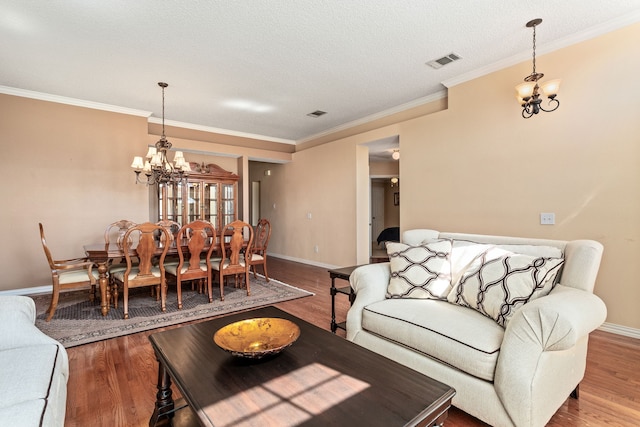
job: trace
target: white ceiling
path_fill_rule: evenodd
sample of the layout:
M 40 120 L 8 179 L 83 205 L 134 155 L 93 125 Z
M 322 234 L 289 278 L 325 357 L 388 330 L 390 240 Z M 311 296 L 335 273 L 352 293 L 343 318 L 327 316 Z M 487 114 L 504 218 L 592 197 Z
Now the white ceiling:
M 531 58 L 532 32 L 524 24 L 535 17 L 545 20 L 537 31 L 538 53 L 561 47 L 640 20 L 640 0 L 479 0 L 475 1 L 397 0 L 242 0 L 230 1 L 108 0 L 0 0 L 0 91 L 29 91 L 145 111 L 161 118 L 161 91 L 156 82 L 169 82 L 166 92 L 166 120 L 292 143 L 303 141 L 360 121 L 419 104 L 442 94 L 444 85 Z M 463 59 L 435 71 L 424 64 L 453 52 Z M 319 109 L 328 113 L 317 119 L 305 115 Z

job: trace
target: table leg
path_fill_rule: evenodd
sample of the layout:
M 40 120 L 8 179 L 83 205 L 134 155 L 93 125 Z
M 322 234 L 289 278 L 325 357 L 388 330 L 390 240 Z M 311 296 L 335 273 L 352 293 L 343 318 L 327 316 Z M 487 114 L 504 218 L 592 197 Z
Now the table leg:
M 175 412 L 174 410 L 175 406 L 172 396 L 171 384 L 171 380 L 169 375 L 163 364 L 158 360 L 159 367 L 158 372 L 158 378 L 156 400 L 155 407 L 149 423 L 149 427 L 154 427 L 166 419 L 173 417 Z
M 335 297 L 337 292 L 335 286 L 335 276 L 331 275 L 331 286 L 330 290 L 331 298 L 331 332 L 335 333 L 337 328 L 337 326 L 335 316 Z
M 106 316 L 109 310 L 110 298 L 110 292 L 108 282 L 107 273 L 108 269 L 107 266 L 107 262 L 100 262 L 98 265 L 99 280 L 99 284 L 101 299 L 101 312 L 103 316 Z

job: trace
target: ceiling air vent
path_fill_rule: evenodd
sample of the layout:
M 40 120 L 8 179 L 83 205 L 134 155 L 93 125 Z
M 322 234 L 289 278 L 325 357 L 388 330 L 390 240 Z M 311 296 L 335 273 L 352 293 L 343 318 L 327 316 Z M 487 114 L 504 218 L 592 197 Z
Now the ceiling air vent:
M 307 114 L 307 116 L 315 118 L 317 118 L 325 114 L 327 114 L 325 111 L 317 110 L 313 112 Z
M 438 69 L 444 66 L 460 59 L 462 58 L 458 55 L 454 53 L 451 53 L 447 55 L 437 59 L 427 62 L 426 64 L 431 67 L 435 69 Z

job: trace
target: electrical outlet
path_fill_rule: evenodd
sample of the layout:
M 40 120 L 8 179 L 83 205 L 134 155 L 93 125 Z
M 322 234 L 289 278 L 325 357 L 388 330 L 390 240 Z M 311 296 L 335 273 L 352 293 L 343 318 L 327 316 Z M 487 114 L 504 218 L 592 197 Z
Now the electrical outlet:
M 319 246 L 317 245 L 314 246 L 314 251 L 315 253 L 319 253 Z
M 555 223 L 555 214 L 553 213 L 541 213 L 540 216 L 540 224 L 543 225 L 554 225 Z

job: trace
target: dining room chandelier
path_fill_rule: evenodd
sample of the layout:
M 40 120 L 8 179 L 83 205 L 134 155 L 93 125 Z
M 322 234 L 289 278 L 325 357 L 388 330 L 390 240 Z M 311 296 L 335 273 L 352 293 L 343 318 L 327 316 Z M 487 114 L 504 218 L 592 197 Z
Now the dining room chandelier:
M 545 75 L 536 71 L 536 27 L 542 23 L 542 19 L 537 19 L 529 21 L 525 26 L 529 28 L 533 28 L 533 69 L 531 74 L 523 79 L 525 82 L 515 87 L 518 94 L 518 99 L 523 109 L 522 116 L 526 119 L 531 117 L 541 111 L 548 112 L 555 111 L 559 106 L 559 102 L 557 98 L 557 93 L 559 89 L 560 81 L 559 79 L 547 81 L 543 83 L 538 81 Z M 542 95 L 548 97 L 547 108 L 542 105 Z
M 168 84 L 164 82 L 157 82 L 162 89 L 162 132 L 160 140 L 156 142 L 154 147 L 149 147 L 145 161 L 142 156 L 135 156 L 131 165 L 136 175 L 136 183 L 143 183 L 147 185 L 152 185 L 161 183 L 172 184 L 184 182 L 191 170 L 190 165 L 185 159 L 182 151 L 176 151 L 174 157 L 173 163 L 168 160 L 167 153 L 173 145 L 166 139 L 165 132 L 165 99 L 164 92 Z M 140 178 L 142 174 L 147 178 Z

